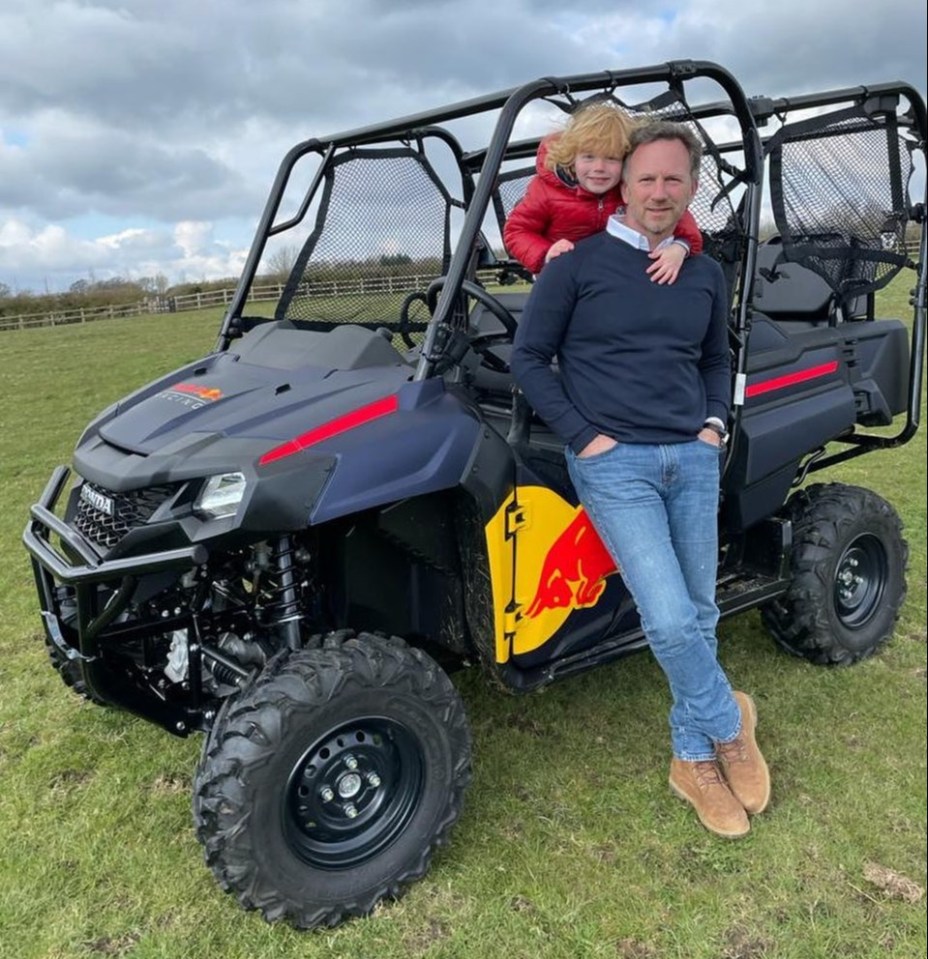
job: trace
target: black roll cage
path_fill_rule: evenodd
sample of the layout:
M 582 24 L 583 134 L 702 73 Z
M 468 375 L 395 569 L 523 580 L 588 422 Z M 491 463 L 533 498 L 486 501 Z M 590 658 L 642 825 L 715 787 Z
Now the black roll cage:
M 928 128 L 924 101 L 915 89 L 902 81 L 784 98 L 747 97 L 736 79 L 725 68 L 708 61 L 682 60 L 634 69 L 542 78 L 523 85 L 429 111 L 298 143 L 286 154 L 279 167 L 239 281 L 221 325 L 217 350 L 229 348 L 268 240 L 301 222 L 322 182 L 327 167 L 338 150 L 396 140 L 421 143 L 424 137 L 437 137 L 445 143 L 458 163 L 463 185 L 464 219 L 424 340 L 414 378 L 420 380 L 435 375 L 443 329 L 460 327 L 464 314 L 460 308 L 462 283 L 471 278 L 485 214 L 493 203 L 502 162 L 534 157 L 538 139 L 509 142 L 519 112 L 533 101 L 561 97 L 572 103 L 573 95 L 603 90 L 608 97 L 623 86 L 665 83 L 669 92 L 651 104 L 637 104 L 635 111 L 675 102 L 682 105 L 681 114 L 671 117 L 695 122 L 714 117 L 733 117 L 739 130 L 739 139 L 710 147 L 717 159 L 737 151 L 743 166 L 736 178 L 745 191 L 738 208 L 742 234 L 739 269 L 734 279 L 730 323 L 736 381 L 729 464 L 738 440 L 740 413 L 739 387 L 746 379 L 765 169 L 765 139 L 759 129 L 798 110 L 825 108 L 846 102 L 888 101 L 904 97 L 910 106 L 898 121 L 916 133 L 918 149 L 925 153 Z M 894 437 L 856 431 L 840 438 L 849 448 L 827 453 L 818 450 L 803 466 L 801 476 L 878 448 L 886 448 L 906 443 L 918 429 L 925 346 L 925 286 L 926 236 L 923 226 L 928 197 L 928 187 L 912 218 L 922 224 L 917 265 L 918 277 L 911 301 L 914 308 L 906 422 Z M 275 223 L 295 163 L 312 152 L 322 159 L 297 212 L 284 222 Z M 486 147 L 469 152 L 440 124 L 499 110 L 492 135 Z M 728 99 L 691 106 L 686 100 L 683 86 L 698 80 L 714 81 Z
M 912 220 L 920 225 L 917 260 L 912 264 L 917 272 L 916 284 L 910 292 L 910 303 L 913 308 L 906 421 L 896 435 L 886 436 L 856 431 L 840 438 L 849 448 L 813 458 L 805 464 L 800 476 L 834 465 L 875 449 L 885 449 L 905 444 L 916 434 L 920 421 L 920 401 L 923 382 L 926 314 L 926 280 L 925 265 L 928 260 L 928 236 L 925 229 L 925 219 L 928 214 L 928 171 L 922 170 L 924 179 L 921 199 L 912 209 Z M 749 101 L 757 125 L 762 128 L 774 118 L 782 123 L 789 114 L 805 110 L 816 110 L 846 103 L 852 103 L 883 108 L 890 114 L 903 97 L 908 104 L 906 112 L 895 121 L 915 134 L 913 149 L 920 151 L 928 167 L 928 116 L 924 100 L 914 87 L 901 81 L 839 89 L 819 93 L 779 98 L 755 97 Z

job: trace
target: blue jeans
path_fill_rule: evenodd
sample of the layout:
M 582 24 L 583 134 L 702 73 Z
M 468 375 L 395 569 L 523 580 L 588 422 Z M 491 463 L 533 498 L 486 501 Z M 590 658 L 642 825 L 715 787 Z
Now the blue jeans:
M 692 442 L 658 445 L 620 443 L 603 453 L 581 459 L 568 448 L 566 454 L 569 471 L 579 497 L 614 560 L 636 604 L 649 646 L 668 679 L 673 699 L 670 720 L 673 756 L 687 762 L 715 759 L 714 743 L 731 741 L 740 733 L 741 717 L 729 683 L 717 659 L 716 626 L 720 615 L 715 600 L 718 544 L 717 518 L 720 476 L 720 453 L 713 445 L 694 438 Z

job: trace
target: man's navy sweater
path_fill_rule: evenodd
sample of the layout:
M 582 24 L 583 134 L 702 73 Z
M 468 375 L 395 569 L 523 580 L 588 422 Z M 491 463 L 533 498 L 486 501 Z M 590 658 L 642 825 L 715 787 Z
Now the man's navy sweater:
M 604 231 L 578 243 L 573 251 L 549 261 L 536 281 L 519 324 L 512 356 L 513 375 L 535 411 L 577 454 L 599 433 L 627 443 L 675 443 L 693 439 L 710 416 L 726 421 L 730 404 L 731 376 L 727 330 L 728 302 L 723 274 L 718 264 L 706 255 L 686 259 L 675 283 L 663 286 L 651 281 L 645 270 L 653 263 L 645 252 Z M 558 373 L 550 364 L 557 356 Z

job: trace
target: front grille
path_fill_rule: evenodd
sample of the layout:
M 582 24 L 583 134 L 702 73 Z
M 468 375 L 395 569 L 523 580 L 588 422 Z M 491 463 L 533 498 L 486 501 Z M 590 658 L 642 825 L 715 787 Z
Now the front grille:
M 131 530 L 144 524 L 159 506 L 177 491 L 178 484 L 169 484 L 121 493 L 116 493 L 85 482 L 85 486 L 94 492 L 113 501 L 113 515 L 98 508 L 82 497 L 78 498 L 74 526 L 84 537 L 102 548 L 111 549 Z

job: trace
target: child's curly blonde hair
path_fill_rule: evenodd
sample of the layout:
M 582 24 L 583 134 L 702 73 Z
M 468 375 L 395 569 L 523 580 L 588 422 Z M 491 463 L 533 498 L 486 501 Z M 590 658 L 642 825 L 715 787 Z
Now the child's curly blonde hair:
M 554 135 L 547 142 L 546 167 L 552 171 L 559 166 L 573 172 L 575 159 L 578 154 L 585 152 L 622 159 L 626 156 L 629 146 L 629 138 L 637 122 L 614 104 L 599 102 L 580 108 L 570 119 L 562 132 Z

